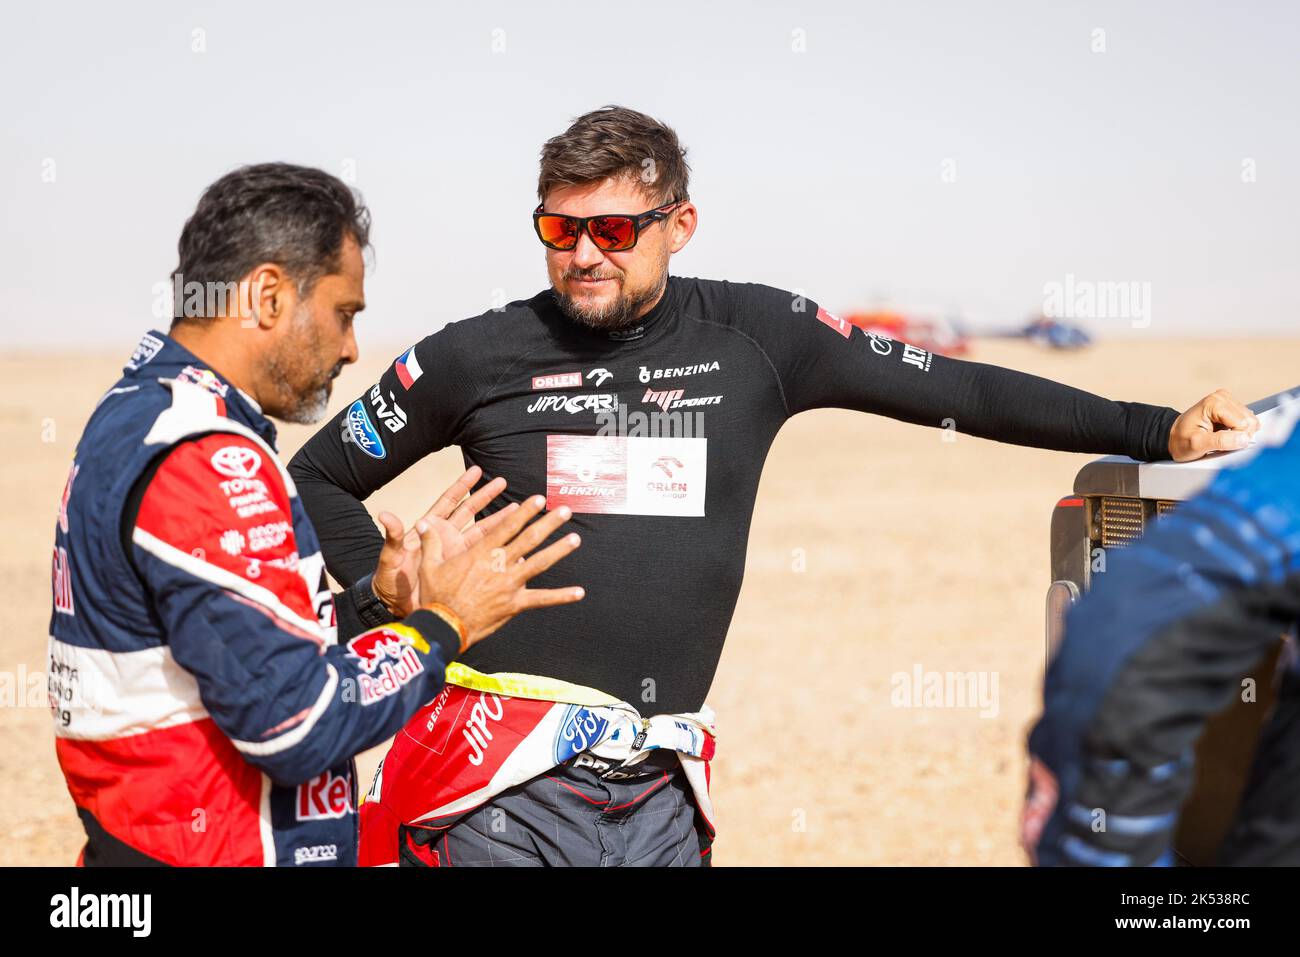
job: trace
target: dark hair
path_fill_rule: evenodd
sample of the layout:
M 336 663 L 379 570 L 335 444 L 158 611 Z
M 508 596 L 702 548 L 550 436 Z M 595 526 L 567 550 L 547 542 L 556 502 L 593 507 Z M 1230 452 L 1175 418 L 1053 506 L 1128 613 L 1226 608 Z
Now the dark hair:
M 179 263 L 172 275 L 174 287 L 178 276 L 185 287 L 194 282 L 203 284 L 205 309 L 202 316 L 185 315 L 180 301 L 175 302 L 174 321 L 206 321 L 217 315 L 212 288 L 237 282 L 260 263 L 277 263 L 297 282 L 300 294 L 307 295 L 318 278 L 339 271 L 345 235 L 350 237 L 364 250 L 369 244 L 370 214 L 358 194 L 333 175 L 318 169 L 282 163 L 266 163 L 241 167 L 219 178 L 204 191 L 193 214 L 186 221 L 178 243 Z
M 588 183 L 620 176 L 638 179 L 652 198 L 663 203 L 688 199 L 689 167 L 685 160 L 686 153 L 672 128 L 645 114 L 618 105 L 609 105 L 577 117 L 565 132 L 548 140 L 542 147 L 537 195 L 543 201 L 549 192 L 558 187 Z

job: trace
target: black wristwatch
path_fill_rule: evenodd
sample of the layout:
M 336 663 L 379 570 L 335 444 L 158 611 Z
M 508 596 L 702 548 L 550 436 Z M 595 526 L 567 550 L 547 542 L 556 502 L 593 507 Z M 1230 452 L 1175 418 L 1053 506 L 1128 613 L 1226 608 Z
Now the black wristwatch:
M 397 620 L 375 593 L 372 586 L 372 575 L 367 575 L 349 587 L 334 595 L 334 605 L 337 629 L 337 639 L 339 643 L 345 643 L 365 631 L 391 623 Z
M 366 627 L 377 627 L 397 620 L 373 590 L 373 575 L 367 575 L 355 583 L 349 590 L 353 599 L 358 618 Z

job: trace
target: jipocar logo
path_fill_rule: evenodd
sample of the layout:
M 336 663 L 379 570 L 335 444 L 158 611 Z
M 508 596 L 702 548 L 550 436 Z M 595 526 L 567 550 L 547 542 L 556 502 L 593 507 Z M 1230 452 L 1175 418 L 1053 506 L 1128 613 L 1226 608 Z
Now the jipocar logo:
M 381 436 L 371 421 L 362 400 L 358 399 L 349 409 L 347 416 L 347 434 L 356 445 L 367 455 L 376 459 L 383 459 L 386 455 Z
M 246 447 L 236 446 L 229 446 L 218 450 L 211 458 L 211 465 L 218 473 L 231 478 L 248 480 L 253 478 L 261 467 L 261 456 L 255 451 Z

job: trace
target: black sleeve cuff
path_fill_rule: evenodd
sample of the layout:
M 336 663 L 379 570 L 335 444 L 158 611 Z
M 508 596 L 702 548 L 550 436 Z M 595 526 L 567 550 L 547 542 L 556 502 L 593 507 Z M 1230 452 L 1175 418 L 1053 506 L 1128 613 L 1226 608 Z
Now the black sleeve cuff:
M 1129 421 L 1127 455 L 1137 460 L 1151 462 L 1171 460 L 1169 445 L 1171 430 L 1180 413 L 1172 408 L 1124 402 Z
M 334 596 L 338 635 L 340 644 L 369 629 L 391 623 L 397 620 L 374 593 L 371 586 L 372 576 L 367 575 L 348 588 Z
M 459 654 L 461 638 L 457 629 L 435 613 L 426 609 L 418 609 L 404 619 L 402 623 L 417 630 L 431 646 L 439 650 L 444 664 L 452 662 Z

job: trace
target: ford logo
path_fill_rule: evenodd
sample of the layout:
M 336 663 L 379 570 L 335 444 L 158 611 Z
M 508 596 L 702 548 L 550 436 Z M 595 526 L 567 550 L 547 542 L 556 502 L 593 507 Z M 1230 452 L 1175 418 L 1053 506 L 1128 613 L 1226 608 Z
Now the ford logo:
M 347 433 L 355 444 L 367 455 L 376 459 L 383 459 L 386 455 L 381 436 L 371 422 L 362 400 L 358 399 L 348 410 L 347 418 L 348 428 Z

